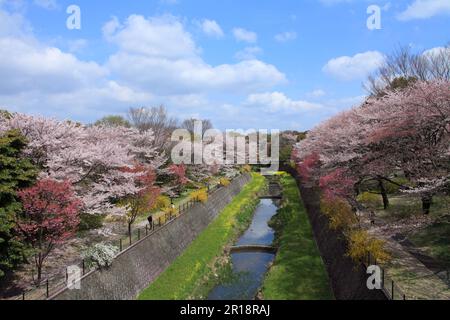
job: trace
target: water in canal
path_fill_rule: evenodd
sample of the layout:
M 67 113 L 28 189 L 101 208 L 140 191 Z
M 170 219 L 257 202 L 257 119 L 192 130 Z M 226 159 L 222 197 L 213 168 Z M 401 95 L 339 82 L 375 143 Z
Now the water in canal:
M 219 284 L 209 293 L 208 300 L 250 300 L 254 299 L 261 285 L 268 268 L 275 256 L 274 254 L 261 252 L 247 252 L 243 253 L 235 253 L 231 254 L 232 264 L 232 275 L 228 277 L 226 283 Z M 263 199 L 256 209 L 252 224 L 238 241 L 235 245 L 271 245 L 274 239 L 274 230 L 268 226 L 269 221 L 276 213 L 278 208 L 274 200 L 268 199 Z

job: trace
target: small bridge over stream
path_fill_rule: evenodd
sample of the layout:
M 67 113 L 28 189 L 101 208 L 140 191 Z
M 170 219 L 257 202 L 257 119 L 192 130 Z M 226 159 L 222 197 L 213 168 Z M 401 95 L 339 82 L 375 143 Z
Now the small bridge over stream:
M 259 199 L 268 199 L 281 200 L 282 198 L 282 196 L 280 195 L 273 195 L 275 196 L 269 195 L 262 195 L 264 196 L 260 196 Z
M 274 254 L 277 252 L 278 248 L 273 246 L 261 245 L 241 245 L 239 246 L 234 246 L 230 248 L 230 252 L 233 253 L 244 253 L 255 252 L 274 253 Z

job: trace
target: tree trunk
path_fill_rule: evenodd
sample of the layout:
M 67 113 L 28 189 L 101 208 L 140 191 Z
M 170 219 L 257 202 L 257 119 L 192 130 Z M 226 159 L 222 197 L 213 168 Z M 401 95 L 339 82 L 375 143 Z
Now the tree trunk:
M 432 203 L 432 195 L 425 195 L 423 196 L 422 197 L 422 206 L 423 214 L 426 215 L 430 214 L 430 211 Z
M 131 238 L 132 226 L 132 222 L 128 223 L 128 234 Z
M 390 204 L 389 201 L 388 195 L 387 193 L 382 179 L 378 179 L 378 181 L 380 192 L 382 196 L 383 202 L 384 210 L 387 210 L 388 209 Z
M 41 283 L 42 277 L 42 266 L 38 266 L 37 269 L 37 282 L 40 286 Z
M 354 189 L 355 195 L 358 196 L 360 195 L 360 190 L 359 185 L 360 185 L 358 182 L 356 185 L 355 183 Z
M 42 254 L 43 253 L 39 252 L 37 258 L 35 259 L 36 263 L 37 277 L 36 281 L 38 288 L 41 284 L 42 276 L 42 267 L 43 263 L 42 258 Z

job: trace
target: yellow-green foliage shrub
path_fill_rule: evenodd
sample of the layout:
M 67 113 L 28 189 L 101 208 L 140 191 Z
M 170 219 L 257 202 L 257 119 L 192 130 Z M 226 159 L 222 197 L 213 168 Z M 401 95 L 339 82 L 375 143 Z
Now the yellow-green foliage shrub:
M 125 223 L 126 221 L 126 216 L 120 215 L 107 215 L 104 220 L 104 222 L 109 223 L 118 223 L 116 222 Z
M 229 179 L 225 178 L 222 178 L 219 180 L 219 184 L 222 186 L 226 187 L 230 185 L 231 183 Z
M 349 245 L 348 250 L 348 256 L 352 258 L 356 262 L 362 261 L 367 258 L 370 252 L 371 259 L 376 259 L 377 263 L 378 262 L 384 263 L 390 260 L 390 255 L 385 248 L 385 241 L 375 238 L 369 235 L 366 231 L 362 230 L 355 230 L 349 233 L 348 240 Z
M 351 207 L 345 200 L 336 198 L 338 199 L 329 200 L 323 199 L 321 201 L 321 210 L 329 219 L 329 227 L 334 230 L 341 229 L 345 229 L 349 228 L 354 225 L 357 221 L 356 217 Z
M 163 209 L 163 212 L 168 215 L 177 215 L 178 213 L 178 211 L 176 207 L 167 207 Z
M 154 221 L 154 223 L 159 225 L 159 224 L 163 225 L 169 220 L 167 219 L 166 218 L 166 214 L 162 214 L 158 216 Z M 163 210 L 163 212 L 168 214 L 171 212 L 167 212 L 165 211 L 170 211 L 171 209 L 172 208 L 167 208 Z
M 161 210 L 165 208 L 170 207 L 171 203 L 171 201 L 169 197 L 163 195 L 159 195 L 161 196 L 158 196 L 152 208 L 152 209 L 157 210 Z
M 383 205 L 381 195 L 376 194 L 368 192 L 364 192 L 358 196 L 357 200 L 366 206 L 370 208 L 377 208 Z
M 191 194 L 191 199 L 202 202 L 202 203 L 206 203 L 208 199 L 208 194 L 207 189 L 198 189 L 200 190 L 193 191 Z
M 296 161 L 290 160 L 289 162 L 289 166 L 294 169 L 298 168 L 297 167 L 296 163 L 294 162 Z

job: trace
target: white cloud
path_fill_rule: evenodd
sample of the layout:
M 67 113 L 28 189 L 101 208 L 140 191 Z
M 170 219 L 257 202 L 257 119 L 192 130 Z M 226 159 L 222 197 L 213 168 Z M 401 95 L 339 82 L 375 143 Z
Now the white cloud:
M 68 43 L 68 48 L 69 52 L 74 53 L 80 52 L 87 47 L 88 43 L 89 42 L 85 39 L 78 39 L 74 40 L 70 40 L 66 43 Z
M 257 34 L 255 32 L 249 31 L 245 29 L 241 28 L 234 28 L 233 30 L 233 34 L 236 40 L 239 41 L 250 43 L 256 43 L 258 38 Z
M 23 18 L 23 16 L 17 13 L 10 13 L 5 11 L 1 9 L 1 0 L 0 1 L 0 37 L 9 37 L 7 36 L 22 37 L 28 36 L 32 33 L 32 29 L 28 22 Z
M 122 26 L 116 17 L 111 20 L 104 25 L 103 30 L 106 39 L 117 45 L 122 52 L 126 52 L 131 54 L 158 57 L 163 57 L 168 59 L 187 58 L 196 56 L 198 52 L 191 34 L 184 30 L 184 26 L 177 18 L 168 15 L 160 17 L 155 17 L 147 19 L 139 15 L 130 15 Z
M 257 59 L 255 58 L 263 52 L 263 51 L 260 47 L 254 46 L 252 47 L 247 47 L 242 50 L 237 52 L 235 56 L 236 59 L 241 60 L 252 60 Z
M 93 62 L 87 62 L 81 61 L 71 54 L 66 53 L 55 47 L 49 47 L 36 42 L 27 42 L 21 39 L 1 38 L 0 43 L 0 88 L 0 99 L 3 105 L 9 109 L 22 112 L 65 118 L 69 115 L 75 119 L 80 120 L 95 119 L 103 115 L 122 111 L 135 104 L 144 105 L 152 101 L 153 95 L 128 87 L 107 79 L 108 71 L 103 67 Z
M 280 112 L 295 113 L 308 111 L 321 109 L 323 107 L 322 105 L 301 100 L 293 100 L 288 97 L 283 93 L 279 92 L 269 92 L 263 93 L 253 94 L 249 95 L 244 105 L 249 106 L 257 107 L 261 107 L 267 112 L 273 113 Z
M 275 36 L 275 40 L 279 42 L 286 42 L 294 40 L 297 38 L 297 33 L 295 32 L 285 32 L 278 34 Z
M 33 41 L 27 41 L 16 38 L 0 38 L 0 75 L 0 93 L 7 94 L 16 93 L 24 91 L 37 90 L 42 90 L 46 92 L 65 92 L 74 90 L 86 86 L 91 86 L 108 73 L 104 68 L 93 62 L 87 62 L 79 61 L 76 57 L 71 54 L 65 53 L 57 48 L 45 46 Z
M 387 2 L 382 8 L 382 10 L 387 11 L 389 11 L 391 9 L 392 5 L 392 4 L 391 2 Z
M 103 25 L 102 29 L 102 33 L 105 39 L 109 41 L 112 41 L 112 37 L 116 31 L 117 29 L 121 27 L 121 25 L 117 17 L 113 16 L 108 22 Z
M 367 96 L 363 95 L 359 95 L 357 96 L 340 98 L 336 99 L 332 99 L 325 102 L 324 103 L 328 108 L 333 109 L 336 111 L 346 109 L 357 106 L 363 103 L 367 97 Z
M 162 94 L 188 94 L 212 91 L 248 92 L 273 86 L 285 81 L 285 75 L 274 66 L 258 60 L 248 60 L 233 64 L 225 64 L 214 66 L 208 64 L 201 58 L 199 50 L 193 40 L 191 34 L 186 31 L 182 23 L 177 19 L 171 16 L 145 19 L 144 17 L 135 15 L 129 17 L 123 26 L 112 20 L 109 24 L 115 28 L 106 28 L 108 32 L 107 38 L 119 47 L 119 51 L 110 57 L 107 65 L 110 70 L 128 85 L 144 90 L 148 90 Z
M 116 81 L 108 81 L 98 86 L 84 87 L 73 91 L 49 93 L 42 90 L 28 91 L 12 95 L 0 95 L 2 101 L 8 110 L 34 114 L 38 114 L 55 117 L 63 119 L 69 117 L 74 120 L 85 121 L 89 121 L 100 118 L 105 115 L 125 112 L 130 106 L 137 105 L 156 105 L 156 97 L 149 93 L 139 92 L 118 84 Z
M 450 55 L 450 47 L 436 47 L 425 51 L 424 53 L 423 51 L 423 55 L 429 57 L 437 57 L 441 55 L 446 53 Z
M 430 18 L 437 15 L 444 14 L 450 14 L 450 1 L 446 0 L 416 0 L 410 5 L 409 5 L 407 9 L 398 15 L 398 20 L 406 21 L 416 19 L 425 19 Z
M 180 19 L 169 16 L 149 18 L 134 15 L 122 22 L 113 17 L 103 28 L 104 39 L 117 47 L 116 52 L 109 57 L 105 64 L 83 60 L 68 51 L 77 52 L 88 44 L 82 39 L 60 42 L 67 51 L 42 42 L 35 38 L 27 21 L 19 14 L 15 15 L 0 9 L 0 87 L 0 100 L 3 106 L 10 110 L 63 118 L 69 117 L 81 121 L 91 121 L 104 115 L 124 112 L 131 106 L 165 104 L 179 116 L 190 113 L 194 110 L 207 117 L 212 114 L 216 118 L 233 111 L 231 105 L 221 101 L 209 102 L 209 95 L 215 92 L 222 94 L 229 92 L 246 96 L 250 93 L 267 90 L 286 81 L 286 76 L 274 66 L 254 58 L 230 64 L 211 65 L 203 60 L 200 49 L 184 26 Z M 247 52 L 258 54 L 258 49 L 252 49 Z M 228 121 L 235 121 L 235 117 L 230 116 Z
M 93 118 L 103 113 L 109 113 L 113 110 L 123 109 L 133 103 L 144 103 L 151 99 L 152 95 L 135 90 L 108 79 L 109 71 L 104 67 L 94 62 L 82 61 L 72 54 L 65 52 L 58 48 L 42 43 L 33 36 L 32 31 L 27 22 L 20 14 L 13 14 L 0 9 L 0 79 L 0 99 L 4 107 L 17 111 L 65 117 L 70 114 L 79 119 Z M 81 46 L 84 41 L 80 40 L 72 44 L 73 49 Z
M 58 4 L 56 0 L 34 0 L 33 3 L 38 6 L 44 8 L 48 10 L 53 10 L 58 8 Z
M 285 81 L 285 76 L 274 67 L 258 60 L 248 60 L 233 64 L 224 64 L 216 66 L 209 65 L 199 59 L 184 59 L 172 60 L 159 57 L 139 56 L 121 52 L 111 57 L 107 66 L 126 83 L 134 87 L 162 94 L 180 94 L 219 91 L 217 92 L 245 92 L 270 87 Z
M 384 60 L 384 55 L 377 51 L 367 51 L 369 52 L 359 53 L 351 57 L 349 56 L 344 56 L 332 59 L 323 67 L 323 71 L 339 79 L 349 81 L 349 80 L 362 79 L 370 73 L 376 70 Z
M 307 96 L 311 97 L 316 98 L 322 97 L 326 95 L 326 92 L 324 90 L 320 89 L 317 89 L 312 91 L 308 93 L 307 92 Z
M 202 31 L 208 36 L 217 38 L 221 38 L 224 36 L 224 32 L 220 26 L 216 21 L 212 20 L 205 19 L 201 24 Z

